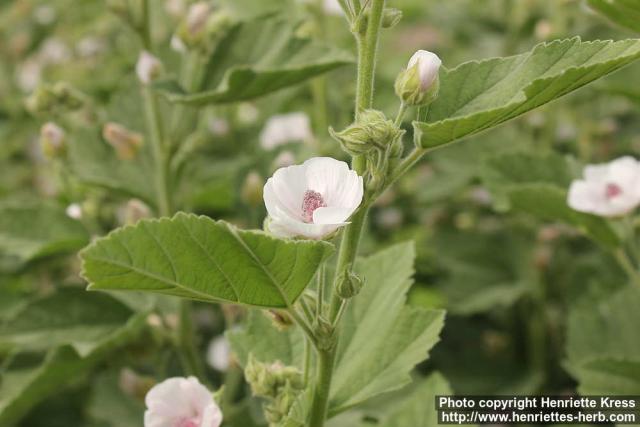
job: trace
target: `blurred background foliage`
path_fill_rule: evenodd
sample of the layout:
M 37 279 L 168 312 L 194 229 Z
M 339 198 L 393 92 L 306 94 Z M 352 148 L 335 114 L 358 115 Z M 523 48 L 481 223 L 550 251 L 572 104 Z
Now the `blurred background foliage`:
M 144 145 L 135 162 L 121 159 L 100 137 L 100 124 L 110 120 L 144 134 L 143 113 L 133 67 L 141 47 L 134 33 L 101 1 L 43 0 L 12 0 L 0 2 L 0 348 L 0 422 L 28 427 L 83 426 L 140 426 L 144 392 L 156 381 L 182 372 L 165 332 L 175 323 L 176 308 L 171 300 L 158 307 L 142 299 L 83 292 L 76 252 L 95 236 L 154 213 L 152 184 L 147 171 L 148 144 Z M 416 282 L 409 299 L 413 305 L 446 308 L 448 314 L 442 339 L 420 371 L 439 370 L 459 394 L 564 393 L 640 393 L 640 382 L 623 373 L 640 366 L 637 329 L 638 293 L 628 289 L 625 276 L 612 255 L 577 230 L 585 225 L 534 209 L 537 197 L 515 197 L 522 185 L 544 183 L 564 192 L 583 164 L 608 160 L 640 150 L 640 90 L 637 63 L 570 96 L 489 132 L 432 152 L 414 171 L 380 199 L 372 211 L 364 251 L 369 253 L 398 241 L 416 240 Z M 260 228 L 265 214 L 260 192 L 263 182 L 279 166 L 320 154 L 343 158 L 338 145 L 329 138 L 327 125 L 340 129 L 351 122 L 355 69 L 349 64 L 318 78 L 254 100 L 208 106 L 193 125 L 198 131 L 183 144 L 182 163 L 175 165 L 181 177 L 175 188 L 179 209 L 228 220 L 244 228 Z M 392 116 L 398 107 L 392 88 L 395 77 L 416 49 L 436 51 L 448 69 L 468 60 L 522 53 L 540 42 L 579 35 L 583 40 L 636 38 L 633 23 L 619 26 L 578 0 L 397 0 L 391 4 L 405 14 L 400 24 L 382 35 L 375 106 Z M 280 11 L 294 32 L 339 48 L 343 59 L 355 48 L 342 17 L 322 14 L 317 5 L 291 0 L 219 0 L 238 21 Z M 43 122 L 62 116 L 59 111 L 32 114 L 26 101 L 39 87 L 63 83 L 84 104 L 71 119 L 86 125 L 69 144 L 66 160 L 49 161 L 41 151 L 38 135 Z M 260 145 L 260 132 L 271 115 L 302 111 L 311 118 L 313 138 L 267 150 Z M 211 341 L 240 320 L 243 310 L 201 304 L 195 310 L 199 349 L 206 355 Z M 182 2 L 153 0 L 152 14 L 165 68 L 176 71 L 179 55 L 168 47 Z M 206 366 L 211 384 L 236 384 L 232 398 L 241 403 L 245 392 L 234 365 L 223 373 L 220 366 Z M 251 426 L 253 402 L 227 413 L 229 425 Z M 633 365 L 606 372 L 598 367 L 605 359 Z M 40 315 L 47 308 L 60 313 L 54 319 Z M 411 133 L 409 117 L 403 126 Z

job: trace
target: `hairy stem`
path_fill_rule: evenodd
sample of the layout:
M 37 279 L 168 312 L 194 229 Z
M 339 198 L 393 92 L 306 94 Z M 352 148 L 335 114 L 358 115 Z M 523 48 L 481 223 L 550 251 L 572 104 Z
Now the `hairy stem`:
M 372 107 L 376 58 L 383 11 L 385 4 L 385 0 L 372 0 L 365 36 L 357 35 L 358 53 L 358 64 L 357 87 L 355 106 L 357 120 L 359 112 Z M 351 219 L 351 223 L 345 227 L 339 252 L 334 283 L 331 296 L 329 321 L 333 324 L 341 310 L 343 300 L 335 293 L 335 285 L 345 271 L 351 267 L 357 255 L 360 240 L 368 210 L 366 201 Z M 339 330 L 336 326 L 334 345 L 327 349 L 318 349 L 318 367 L 310 418 L 310 427 L 323 427 L 327 418 L 329 399 L 336 353 L 337 343 L 339 336 Z M 360 175 L 364 171 L 365 162 L 361 155 L 353 158 L 353 167 Z
M 159 113 L 156 96 L 149 87 L 143 87 L 143 93 L 148 131 L 150 136 L 152 147 L 155 166 L 154 178 L 156 197 L 157 211 L 160 216 L 167 216 L 171 215 L 173 208 L 171 198 L 169 175 L 170 173 L 170 160 L 166 142 L 163 135 L 163 130 Z
M 178 346 L 182 363 L 185 369 L 189 375 L 194 375 L 206 384 L 206 379 L 204 367 L 201 359 L 197 353 L 194 337 L 191 313 L 191 301 L 183 298 L 180 302 L 180 312 L 178 336 Z

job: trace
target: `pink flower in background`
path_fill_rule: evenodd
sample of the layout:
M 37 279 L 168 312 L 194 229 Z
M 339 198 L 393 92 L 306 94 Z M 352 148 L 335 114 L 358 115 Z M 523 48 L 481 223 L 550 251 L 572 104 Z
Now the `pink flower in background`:
M 145 400 L 147 408 L 144 417 L 144 427 L 219 427 L 222 422 L 223 416 L 210 391 L 205 387 L 194 377 L 185 378 L 181 377 L 175 377 L 166 380 L 154 386 L 147 394 Z
M 273 234 L 280 237 L 291 237 L 300 236 L 312 239 L 320 239 L 332 233 L 340 227 L 347 224 L 347 220 L 360 205 L 363 195 L 363 179 L 354 171 L 350 170 L 345 162 L 326 157 L 308 159 L 301 165 L 296 165 L 278 169 L 264 186 L 264 200 L 270 219 L 268 227 Z
M 640 203 L 640 163 L 629 155 L 617 159 L 609 163 L 596 165 L 589 165 L 584 168 L 583 179 L 573 181 L 570 187 L 567 201 L 569 206 L 575 210 L 607 217 L 622 216 L 634 210 Z

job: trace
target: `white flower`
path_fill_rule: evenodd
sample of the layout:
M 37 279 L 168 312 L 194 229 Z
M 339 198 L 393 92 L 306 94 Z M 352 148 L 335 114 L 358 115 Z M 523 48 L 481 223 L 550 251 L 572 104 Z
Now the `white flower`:
M 439 57 L 435 54 L 429 51 L 423 50 L 419 50 L 413 54 L 408 63 L 408 68 L 410 68 L 417 64 L 418 68 L 418 74 L 420 82 L 421 90 L 424 91 L 428 90 L 432 85 L 437 77 L 438 77 L 439 69 L 442 63 Z
M 147 51 L 142 51 L 139 56 L 136 66 L 136 72 L 139 79 L 143 84 L 148 84 L 152 81 L 159 75 L 161 68 L 161 62 L 157 58 Z
M 640 204 L 640 162 L 629 156 L 625 156 L 606 164 L 592 165 L 585 166 L 583 179 L 573 181 L 570 187 L 567 201 L 569 206 L 575 210 L 608 217 L 619 216 L 629 213 Z
M 331 15 L 341 16 L 344 15 L 344 12 L 338 1 L 339 0 L 324 0 L 323 3 L 323 8 L 325 13 Z
M 229 368 L 231 356 L 231 350 L 228 340 L 223 336 L 219 336 L 210 341 L 207 351 L 207 361 L 210 366 L 219 371 L 224 372 Z
M 77 203 L 73 203 L 69 205 L 68 205 L 65 211 L 67 216 L 72 219 L 79 220 L 81 219 L 83 214 L 82 207 Z
M 194 377 L 185 378 L 181 377 L 175 377 L 166 380 L 154 386 L 147 394 L 145 400 L 147 408 L 144 417 L 144 427 L 219 427 L 222 422 L 222 413 L 209 390 L 205 387 Z
M 346 163 L 327 157 L 311 158 L 302 164 L 278 169 L 264 186 L 264 200 L 270 219 L 268 227 L 273 234 L 280 237 L 288 237 L 301 236 L 313 239 L 321 239 L 347 223 L 346 221 L 359 206 L 363 196 L 363 179 L 350 169 Z
M 272 116 L 267 122 L 260 135 L 260 143 L 262 147 L 267 150 L 271 150 L 279 146 L 292 142 L 306 141 L 312 139 L 312 134 L 309 117 L 305 114 L 300 112 Z
M 175 34 L 171 37 L 170 42 L 170 46 L 173 50 L 177 52 L 182 53 L 186 52 L 188 50 L 186 45 L 185 45 L 183 41 L 178 35 Z

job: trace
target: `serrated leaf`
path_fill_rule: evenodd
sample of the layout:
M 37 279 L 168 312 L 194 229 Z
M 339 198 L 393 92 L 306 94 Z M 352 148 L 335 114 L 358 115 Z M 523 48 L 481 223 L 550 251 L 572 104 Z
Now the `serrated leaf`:
M 83 263 L 83 275 L 89 283 L 89 290 L 132 290 L 153 292 L 210 302 L 226 302 L 265 307 L 286 308 L 293 304 L 315 274 L 318 267 L 333 251 L 333 245 L 320 241 L 288 240 L 277 239 L 259 231 L 243 231 L 223 221 L 214 221 L 208 218 L 180 213 L 170 219 L 144 220 L 132 226 L 119 229 L 96 241 L 81 252 Z
M 107 294 L 88 294 L 81 289 L 61 289 L 54 294 L 31 302 L 15 313 L 0 328 L 0 347 L 5 346 L 15 347 L 23 351 L 41 351 L 67 344 L 71 345 L 81 357 L 88 355 L 97 347 L 119 333 L 121 328 L 129 322 L 141 322 L 147 314 L 143 313 L 137 315 L 128 307 Z
M 566 348 L 568 360 L 567 365 L 570 373 L 579 380 L 579 391 L 583 394 L 640 394 L 640 331 L 637 326 L 640 322 L 640 312 L 637 308 L 640 304 L 640 290 L 634 284 L 620 290 L 603 301 L 595 304 L 591 301 L 584 301 L 570 312 Z
M 640 3 L 636 0 L 587 0 L 587 4 L 592 8 L 613 22 L 621 26 L 636 32 L 640 33 Z
M 415 256 L 413 243 L 402 243 L 357 262 L 355 269 L 364 279 L 366 284 L 359 295 L 351 301 L 343 320 L 335 374 L 331 392 L 331 413 L 338 413 L 381 393 L 398 389 L 411 381 L 409 373 L 417 363 L 427 358 L 429 350 L 437 343 L 444 320 L 444 312 L 440 310 L 429 310 L 406 306 L 406 294 L 412 283 L 413 267 Z
M 39 258 L 55 254 L 70 252 L 82 247 L 88 242 L 89 237 L 87 232 L 81 223 L 68 217 L 65 212 L 65 208 L 54 203 L 30 201 L 10 201 L 0 204 L 0 254 L 16 257 L 20 262 L 27 262 Z
M 510 188 L 507 193 L 512 207 L 547 220 L 561 221 L 576 227 L 594 240 L 608 247 L 617 247 L 620 243 L 620 239 L 608 222 L 601 217 L 576 211 L 569 207 L 567 203 L 567 191 L 554 185 L 546 184 L 526 184 Z
M 298 84 L 308 79 L 352 62 L 352 58 L 350 54 L 311 40 L 297 37 L 292 26 L 284 18 L 276 16 L 266 16 L 252 21 L 237 23 L 219 43 L 218 47 L 209 60 L 202 86 L 199 91 L 188 93 L 178 85 L 176 81 L 160 81 L 155 84 L 156 88 L 171 101 L 195 105 L 228 103 L 253 99 L 292 85 Z
M 439 97 L 429 108 L 426 120 L 414 123 L 416 142 L 424 148 L 434 148 L 491 128 L 571 92 L 640 58 L 640 40 L 582 42 L 578 37 L 538 45 L 531 52 L 509 57 L 467 62 L 451 70 L 442 70 Z
M 242 328 L 229 330 L 226 334 L 232 349 L 242 367 L 246 366 L 250 353 L 260 362 L 269 363 L 279 361 L 288 366 L 296 366 L 302 369 L 304 346 L 304 336 L 298 328 L 291 327 L 284 331 L 278 330 L 266 316 L 254 309 L 244 323 Z

